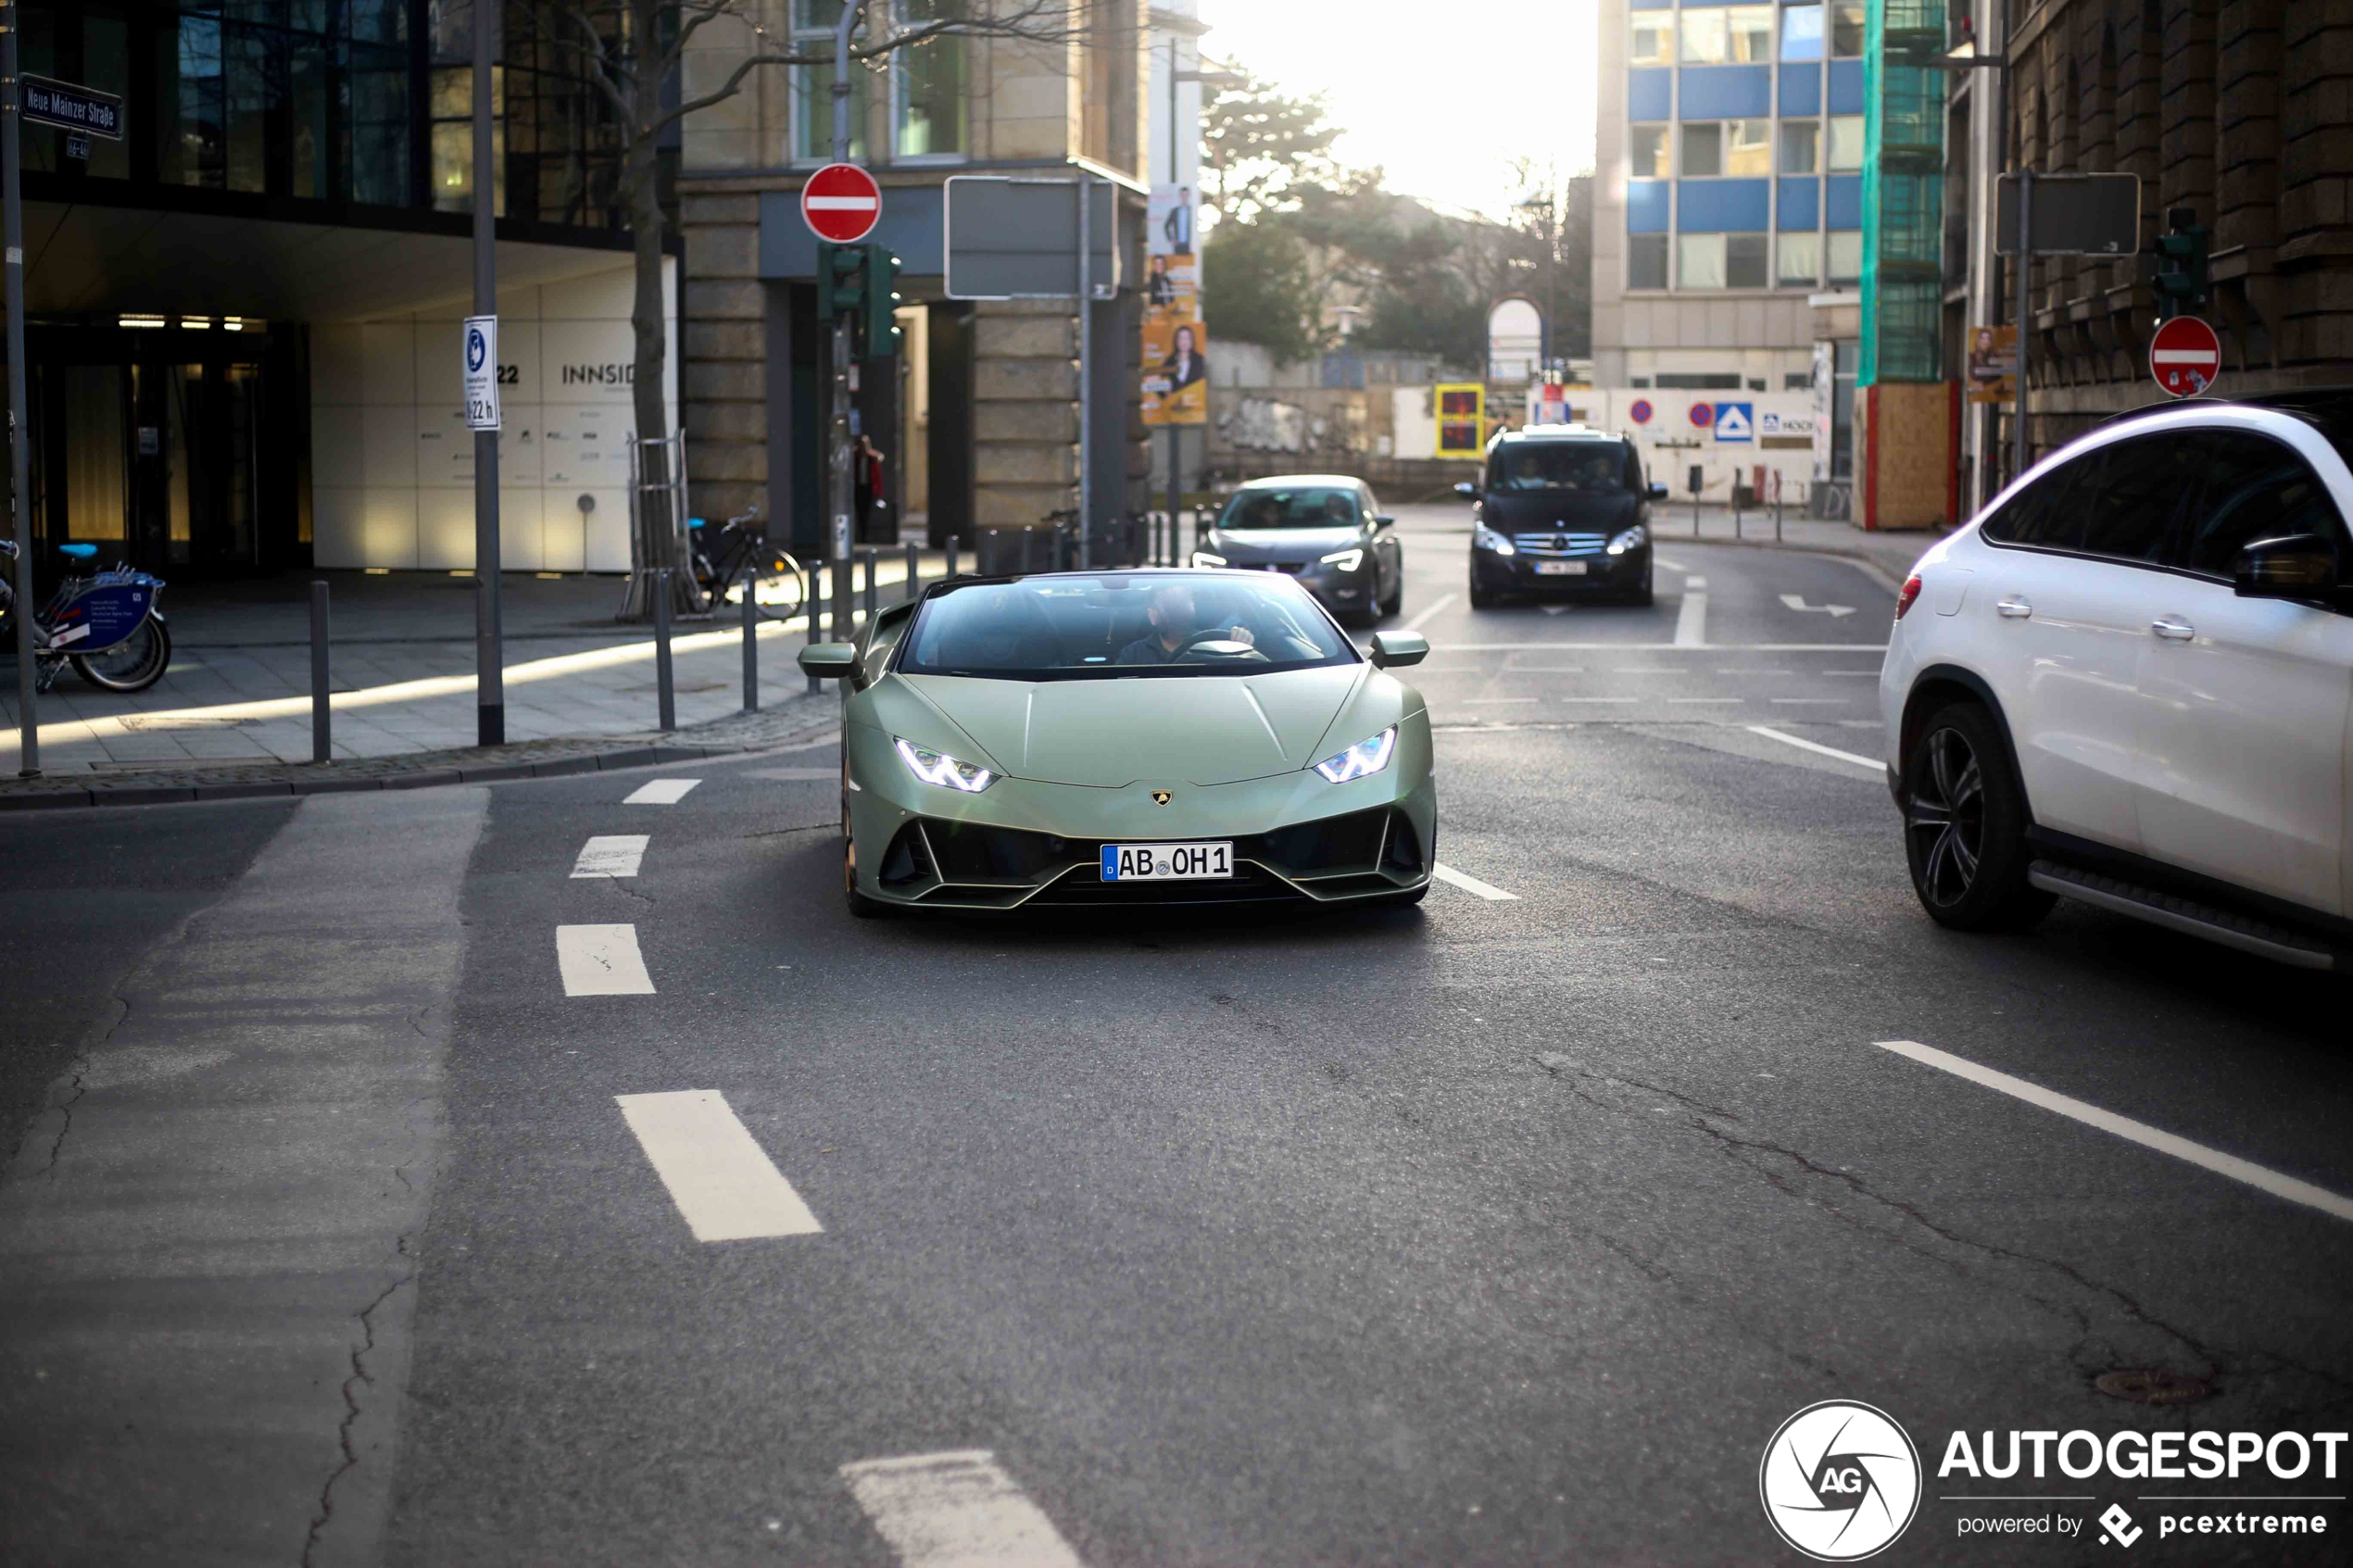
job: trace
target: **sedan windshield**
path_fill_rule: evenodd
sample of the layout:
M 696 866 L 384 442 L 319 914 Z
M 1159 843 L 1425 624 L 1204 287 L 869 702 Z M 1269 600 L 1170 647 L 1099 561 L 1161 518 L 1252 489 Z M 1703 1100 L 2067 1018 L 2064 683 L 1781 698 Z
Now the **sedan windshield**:
M 1149 572 L 1097 575 L 1057 575 L 950 585 L 925 596 L 904 644 L 898 669 L 903 673 L 1044 680 L 1259 673 L 1356 662 L 1355 650 L 1293 580 L 1272 574 Z
M 1488 487 L 1491 491 L 1569 491 L 1598 494 L 1623 494 L 1634 488 L 1633 467 L 1628 447 L 1615 441 L 1529 441 L 1499 446 L 1491 460 Z
M 1221 530 L 1353 527 L 1360 521 L 1357 495 L 1351 489 L 1313 485 L 1309 487 L 1245 489 L 1234 494 L 1215 526 Z

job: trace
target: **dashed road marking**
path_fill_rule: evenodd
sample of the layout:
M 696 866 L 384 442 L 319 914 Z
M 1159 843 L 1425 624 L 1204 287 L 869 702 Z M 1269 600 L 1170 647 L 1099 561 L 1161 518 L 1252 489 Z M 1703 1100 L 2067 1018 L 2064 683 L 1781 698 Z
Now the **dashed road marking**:
M 1705 646 L 1707 608 L 1706 579 L 1703 576 L 1690 576 L 1685 578 L 1684 588 L 1674 633 L 1674 646 L 1680 647 Z
M 649 842 L 649 835 L 598 835 L 590 837 L 580 851 L 571 873 L 572 878 L 633 878 L 637 875 L 644 853 Z
M 792 1186 L 753 1138 L 719 1090 L 695 1090 L 615 1096 L 616 1103 L 696 1239 L 706 1243 L 818 1234 L 823 1228 Z
M 652 779 L 624 798 L 624 804 L 672 805 L 679 801 L 700 783 L 699 779 Z
M 1433 873 L 1441 880 L 1489 901 L 1517 901 L 1517 896 L 1462 872 L 1441 863 L 1434 865 Z
M 906 1568 L 1082 1568 L 1081 1562 L 1043 1512 L 987 1450 L 973 1449 L 872 1460 L 843 1465 L 839 1472 L 863 1511 Z
M 648 995 L 656 993 L 639 949 L 634 924 L 559 925 L 556 930 L 557 953 L 566 996 Z
M 1874 772 L 1884 772 L 1884 764 L 1880 760 L 1831 747 L 1763 725 L 1746 725 L 1748 732 L 1801 749 L 1869 769 Z
M 2353 1199 L 2013 1076 L 1911 1040 L 1876 1041 L 1881 1047 L 2239 1182 L 2291 1202 L 2318 1210 L 2340 1220 L 2353 1221 Z
M 1405 622 L 1403 629 L 1409 631 L 1417 631 L 1428 621 L 1441 613 L 1453 604 L 1460 596 L 1459 592 L 1448 592 L 1431 602 Z

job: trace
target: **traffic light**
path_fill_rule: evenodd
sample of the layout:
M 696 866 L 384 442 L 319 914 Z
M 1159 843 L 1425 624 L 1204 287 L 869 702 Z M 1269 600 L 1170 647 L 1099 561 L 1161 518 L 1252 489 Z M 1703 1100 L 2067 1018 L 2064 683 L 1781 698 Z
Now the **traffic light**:
M 819 319 L 828 320 L 842 312 L 859 312 L 866 299 L 867 246 L 820 243 L 818 255 L 817 280 Z
M 2157 270 L 2153 280 L 2158 320 L 2194 312 L 2207 302 L 2210 288 L 2209 243 L 2212 230 L 2196 222 L 2195 209 L 2177 206 L 2168 210 L 2169 232 L 2156 240 Z
M 870 244 L 862 247 L 867 252 L 863 305 L 864 323 L 863 358 L 875 361 L 897 355 L 902 335 L 894 315 L 902 299 L 896 288 L 901 262 L 885 245 Z

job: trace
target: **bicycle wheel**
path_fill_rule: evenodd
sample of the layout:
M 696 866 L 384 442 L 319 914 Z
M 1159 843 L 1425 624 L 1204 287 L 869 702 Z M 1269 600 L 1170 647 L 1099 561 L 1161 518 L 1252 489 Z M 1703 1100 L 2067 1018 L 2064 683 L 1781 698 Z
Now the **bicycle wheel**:
M 152 615 L 131 636 L 108 648 L 88 655 L 70 655 L 71 665 L 85 681 L 106 691 L 133 693 L 146 689 L 159 680 L 169 665 L 172 646 L 164 621 Z
M 801 614 L 805 594 L 803 568 L 797 558 L 783 551 L 763 551 L 754 557 L 749 574 L 760 616 L 773 621 L 787 621 Z M 730 592 L 730 601 L 740 604 L 740 578 L 737 588 Z

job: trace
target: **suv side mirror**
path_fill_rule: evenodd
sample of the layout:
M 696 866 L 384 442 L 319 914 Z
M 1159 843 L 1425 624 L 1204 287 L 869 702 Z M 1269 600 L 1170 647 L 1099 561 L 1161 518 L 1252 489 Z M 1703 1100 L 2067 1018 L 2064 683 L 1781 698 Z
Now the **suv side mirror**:
M 2340 586 L 2339 562 L 2333 542 L 2319 534 L 2302 533 L 2250 542 L 2239 551 L 2233 561 L 2234 588 L 2238 596 L 2295 599 L 2327 596 Z
M 1469 500 L 1477 500 L 1479 495 L 1479 488 L 1476 483 L 1468 481 L 1455 483 L 1453 488 L 1457 496 Z
M 806 645 L 798 655 L 798 664 L 807 675 L 823 679 L 839 679 L 852 674 L 857 667 L 856 644 L 845 642 L 829 642 Z
M 1667 484 L 1657 483 L 1652 483 L 1647 487 L 1647 497 L 1653 500 L 1664 500 L 1668 498 L 1670 494 Z
M 1371 640 L 1371 662 L 1378 669 L 1388 669 L 1404 667 L 1421 662 L 1430 651 L 1428 639 L 1418 633 L 1404 631 L 1385 631 L 1375 633 Z
M 1396 520 L 1392 514 L 1373 514 L 1370 521 L 1377 527 L 1386 527 L 1393 525 Z

